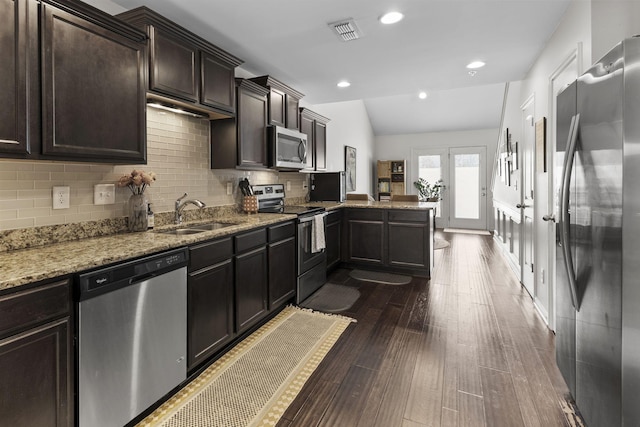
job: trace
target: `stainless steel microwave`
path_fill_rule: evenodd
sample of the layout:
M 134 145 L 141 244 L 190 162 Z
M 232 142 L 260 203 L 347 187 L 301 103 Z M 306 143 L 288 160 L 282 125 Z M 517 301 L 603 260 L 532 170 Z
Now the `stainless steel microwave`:
M 306 167 L 307 157 L 307 135 L 298 131 L 278 126 L 268 126 L 271 162 L 270 164 L 272 168 L 281 169 L 298 170 Z

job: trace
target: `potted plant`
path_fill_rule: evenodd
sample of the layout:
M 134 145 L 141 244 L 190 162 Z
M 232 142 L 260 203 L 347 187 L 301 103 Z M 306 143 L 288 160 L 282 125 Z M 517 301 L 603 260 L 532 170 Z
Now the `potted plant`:
M 418 181 L 414 182 L 414 185 L 417 189 L 419 193 L 419 197 L 421 201 L 434 202 L 438 202 L 441 198 L 441 192 L 444 187 L 442 179 L 438 179 L 435 183 L 431 184 L 423 178 L 419 178 Z

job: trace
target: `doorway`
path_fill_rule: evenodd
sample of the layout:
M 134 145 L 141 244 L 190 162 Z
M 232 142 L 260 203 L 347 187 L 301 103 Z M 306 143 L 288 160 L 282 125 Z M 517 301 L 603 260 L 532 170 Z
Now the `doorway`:
M 431 184 L 442 178 L 444 186 L 441 198 L 436 209 L 436 221 L 438 228 L 452 227 L 485 230 L 487 226 L 486 211 L 486 147 L 466 147 L 423 149 L 414 149 L 412 153 L 412 183 L 423 177 Z

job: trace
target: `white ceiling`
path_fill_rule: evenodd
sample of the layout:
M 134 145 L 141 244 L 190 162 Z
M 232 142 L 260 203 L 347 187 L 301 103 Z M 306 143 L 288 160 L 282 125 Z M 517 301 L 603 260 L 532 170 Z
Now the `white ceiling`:
M 495 128 L 499 126 L 505 82 L 522 80 L 557 26 L 571 0 L 160 0 L 110 0 L 126 10 L 145 5 L 244 60 L 243 69 L 255 75 L 269 74 L 305 94 L 304 101 L 309 105 L 362 99 L 365 104 L 376 135 Z M 363 38 L 350 42 L 341 42 L 326 24 L 352 17 L 363 34 Z M 393 8 L 406 16 L 399 24 L 385 26 L 377 21 L 380 16 Z M 487 63 L 473 78 L 464 66 L 473 60 L 481 60 Z M 114 13 L 120 11 L 106 0 L 87 0 L 92 4 Z M 348 79 L 353 84 L 347 89 L 336 88 L 336 82 Z M 427 91 L 429 95 L 424 101 L 417 98 L 418 91 Z

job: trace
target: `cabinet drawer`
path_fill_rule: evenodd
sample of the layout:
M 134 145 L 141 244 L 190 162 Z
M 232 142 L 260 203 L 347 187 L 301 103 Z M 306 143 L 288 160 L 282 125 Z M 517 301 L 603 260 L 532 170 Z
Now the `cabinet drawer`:
M 295 223 L 292 221 L 284 223 L 275 225 L 268 228 L 268 234 L 269 242 L 275 242 L 295 235 Z
M 385 210 L 379 209 L 363 209 L 353 208 L 348 210 L 348 219 L 351 220 L 379 221 L 383 221 L 385 212 Z
M 263 245 L 267 244 L 267 232 L 266 227 L 258 230 L 242 234 L 235 237 L 236 253 L 240 253 L 257 247 Z
M 327 213 L 326 221 L 327 225 L 333 224 L 341 221 L 342 219 L 342 211 L 340 210 L 336 210 L 328 212 Z
M 190 252 L 189 271 L 192 272 L 213 264 L 217 263 L 223 260 L 231 258 L 233 254 L 233 246 L 231 237 L 207 242 L 190 247 Z
M 404 222 L 428 222 L 428 211 L 418 211 L 396 210 L 390 210 L 389 213 L 389 222 L 399 221 Z
M 70 315 L 70 285 L 68 279 L 53 282 L 39 287 L 0 296 L 0 339 L 13 333 L 56 318 Z

